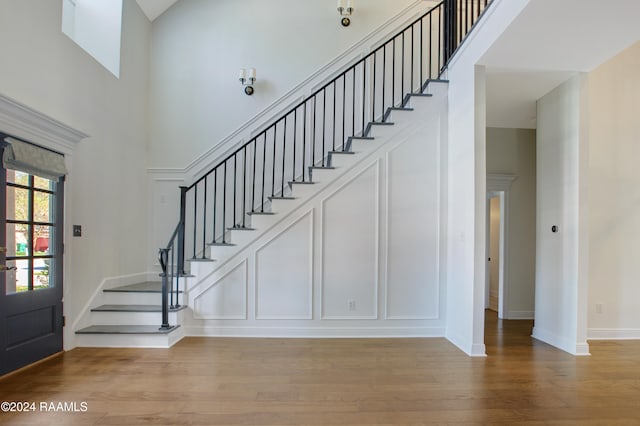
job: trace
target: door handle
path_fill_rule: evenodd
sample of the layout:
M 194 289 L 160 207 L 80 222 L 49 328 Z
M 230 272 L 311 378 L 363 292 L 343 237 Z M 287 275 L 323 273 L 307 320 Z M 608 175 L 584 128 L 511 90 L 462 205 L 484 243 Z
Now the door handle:
M 17 270 L 17 267 L 15 266 L 8 267 L 5 265 L 0 265 L 0 272 L 4 272 L 13 270 Z

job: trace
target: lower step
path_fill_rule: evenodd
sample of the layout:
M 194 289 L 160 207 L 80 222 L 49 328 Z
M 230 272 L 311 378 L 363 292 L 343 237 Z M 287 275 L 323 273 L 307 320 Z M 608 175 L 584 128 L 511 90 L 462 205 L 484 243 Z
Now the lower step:
M 91 310 L 90 315 L 90 320 L 92 324 L 107 325 L 126 325 L 130 324 L 154 326 L 161 324 L 162 312 L 160 305 L 102 305 Z M 182 311 L 187 307 L 183 305 L 178 308 L 169 310 L 169 323 L 174 324 L 179 324 L 182 320 Z
M 180 326 L 172 326 L 169 328 L 161 328 L 160 326 L 146 325 L 93 325 L 76 331 L 76 334 L 167 334 L 178 328 Z
M 153 326 L 135 325 L 95 325 L 76 331 L 76 346 L 81 347 L 149 347 L 166 348 L 170 347 L 183 337 L 183 331 L 178 324 L 167 329 L 163 329 L 158 325 Z

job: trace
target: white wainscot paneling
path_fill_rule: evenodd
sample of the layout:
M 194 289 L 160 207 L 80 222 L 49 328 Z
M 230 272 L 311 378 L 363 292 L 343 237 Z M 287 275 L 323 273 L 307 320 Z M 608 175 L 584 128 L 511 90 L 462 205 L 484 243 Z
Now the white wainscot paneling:
M 193 306 L 194 318 L 199 319 L 247 319 L 247 263 L 246 259 L 227 273 L 216 279 L 210 287 L 194 298 Z
M 439 315 L 439 259 L 438 255 L 439 199 L 439 176 L 437 138 L 425 138 L 414 135 L 388 153 L 387 159 L 388 169 L 386 184 L 388 205 L 387 224 L 387 260 L 386 317 L 390 319 L 437 319 Z
M 256 319 L 312 319 L 312 295 L 313 265 L 312 258 L 313 236 L 313 211 L 311 210 L 256 251 L 255 281 L 256 285 Z
M 336 192 L 328 196 L 322 203 L 322 319 L 377 319 L 379 205 L 379 162 L 377 161 L 344 185 Z

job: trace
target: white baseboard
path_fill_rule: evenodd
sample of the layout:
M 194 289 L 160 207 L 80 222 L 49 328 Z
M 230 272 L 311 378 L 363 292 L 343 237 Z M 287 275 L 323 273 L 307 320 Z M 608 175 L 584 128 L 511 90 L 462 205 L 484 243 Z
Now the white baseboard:
M 640 340 L 640 328 L 589 328 L 587 331 L 587 340 Z
M 185 326 L 185 336 L 214 337 L 241 337 L 264 338 L 433 338 L 444 337 L 444 329 L 439 327 L 289 327 L 231 326 L 195 326 Z
M 590 355 L 588 342 L 572 342 L 547 330 L 543 330 L 534 326 L 532 334 L 532 337 L 538 340 L 548 344 L 575 356 L 586 356 Z

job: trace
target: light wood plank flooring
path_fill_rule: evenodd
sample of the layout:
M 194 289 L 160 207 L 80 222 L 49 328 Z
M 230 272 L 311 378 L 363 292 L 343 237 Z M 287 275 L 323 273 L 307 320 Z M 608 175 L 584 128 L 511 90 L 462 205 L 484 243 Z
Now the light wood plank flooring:
M 420 424 L 591 425 L 640 424 L 640 341 L 591 342 L 592 356 L 576 358 L 530 338 L 532 321 L 498 321 L 494 313 L 487 314 L 487 358 L 469 358 L 444 339 L 265 339 L 187 338 L 171 349 L 75 349 L 61 356 L 0 380 L 0 401 L 68 402 L 87 403 L 87 411 L 79 413 L 0 413 L 0 424 L 107 425 L 219 425 L 383 425 Z

